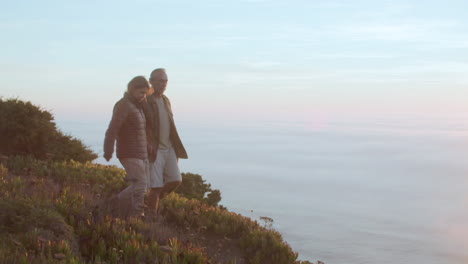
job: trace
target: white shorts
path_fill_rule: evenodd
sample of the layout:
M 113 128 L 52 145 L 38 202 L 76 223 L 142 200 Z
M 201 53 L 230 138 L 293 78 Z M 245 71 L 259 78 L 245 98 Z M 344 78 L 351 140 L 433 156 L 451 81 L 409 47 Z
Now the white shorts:
M 171 182 L 178 181 L 182 181 L 182 179 L 178 165 L 178 160 L 174 149 L 172 147 L 165 150 L 158 150 L 155 162 L 150 163 L 150 181 L 149 188 L 159 188 L 163 187 L 166 183 Z

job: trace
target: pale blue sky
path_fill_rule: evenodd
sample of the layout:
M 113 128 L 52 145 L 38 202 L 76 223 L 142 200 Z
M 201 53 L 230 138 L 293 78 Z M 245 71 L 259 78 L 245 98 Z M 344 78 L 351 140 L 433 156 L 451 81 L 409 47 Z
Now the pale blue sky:
M 0 82 L 1 96 L 8 97 L 15 96 L 32 101 L 52 110 L 60 118 L 108 118 L 113 105 L 122 95 L 129 80 L 136 75 L 148 75 L 153 68 L 164 67 L 168 70 L 169 78 L 168 94 L 176 107 L 176 113 L 184 119 L 215 118 L 292 119 L 323 118 L 352 115 L 465 117 L 468 113 L 468 17 L 468 1 L 279 1 L 271 0 L 213 1 L 4 1 L 0 15 Z

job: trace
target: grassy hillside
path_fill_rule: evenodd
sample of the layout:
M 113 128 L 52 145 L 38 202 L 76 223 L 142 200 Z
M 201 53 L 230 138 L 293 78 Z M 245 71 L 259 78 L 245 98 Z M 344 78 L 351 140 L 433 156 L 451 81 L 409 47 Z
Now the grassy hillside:
M 188 199 L 178 194 L 171 194 L 162 201 L 162 218 L 156 222 L 142 219 L 134 219 L 124 220 L 112 217 L 111 204 L 106 203 L 110 197 L 124 187 L 125 172 L 119 168 L 95 164 L 74 162 L 41 161 L 31 158 L 15 156 L 2 159 L 0 168 L 0 263 L 220 263 L 309 263 L 296 261 L 297 255 L 276 231 L 265 228 L 255 221 L 216 206 L 212 206 L 195 199 Z
M 221 192 L 212 188 L 200 175 L 189 173 L 183 174 L 183 184 L 178 190 L 161 201 L 161 216 L 157 219 L 119 219 L 114 213 L 116 194 L 125 187 L 125 171 L 116 167 L 89 163 L 97 156 L 80 141 L 57 130 L 51 114 L 30 103 L 14 99 L 4 100 L 0 99 L 0 263 L 164 263 L 239 263 L 305 264 L 310 262 L 297 260 L 297 255 L 283 239 L 279 233 L 250 219 L 229 211 L 217 203 L 221 200 Z

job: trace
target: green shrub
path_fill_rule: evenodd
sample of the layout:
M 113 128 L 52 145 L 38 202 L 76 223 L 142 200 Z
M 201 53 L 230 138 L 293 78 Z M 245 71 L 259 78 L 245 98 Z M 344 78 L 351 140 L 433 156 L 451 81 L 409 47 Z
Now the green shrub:
M 0 165 L 0 170 L 5 169 L 9 174 L 0 178 L 0 263 L 166 263 L 177 263 L 198 264 L 210 262 L 203 249 L 186 242 L 181 242 L 175 238 L 169 240 L 170 251 L 163 250 L 154 238 L 148 236 L 151 224 L 138 219 L 123 220 L 106 215 L 97 215 L 100 210 L 97 206 L 100 200 L 125 187 L 125 171 L 116 167 L 71 161 L 67 162 L 36 160 L 30 157 L 11 156 Z M 190 174 L 192 176 L 191 186 L 199 191 L 186 190 L 187 195 L 192 195 L 192 200 L 174 193 L 161 200 L 162 213 L 167 222 L 180 226 L 182 230 L 187 229 L 216 235 L 223 239 L 234 241 L 241 250 L 247 263 L 269 263 L 288 264 L 309 263 L 296 261 L 297 255 L 275 230 L 267 229 L 251 219 L 218 207 L 208 205 L 204 193 L 213 191 L 200 175 Z M 62 257 L 62 262 L 57 257 L 57 253 Z M 270 218 L 262 217 L 264 221 Z
M 221 192 L 215 188 L 215 190 L 211 189 L 211 184 L 206 183 L 206 181 L 202 179 L 202 176 L 198 174 L 186 173 L 182 173 L 182 184 L 177 188 L 176 193 L 180 194 L 187 198 L 191 199 L 195 199 L 212 206 L 217 206 L 221 199 Z
M 56 254 L 60 254 L 71 263 L 78 260 L 76 253 L 76 241 L 74 240 L 73 229 L 66 223 L 64 219 L 54 208 L 51 202 L 32 200 L 26 197 L 7 198 L 0 200 L 0 238 L 3 242 L 0 252 L 0 263 L 59 263 Z M 9 257 L 10 256 L 15 256 L 15 260 Z M 6 254 L 8 249 L 11 254 Z
M 8 170 L 7 168 L 2 165 L 4 164 L 0 164 L 0 180 L 5 178 L 8 174 Z
M 170 240 L 171 253 L 162 251 L 157 241 L 145 236 L 151 225 L 138 219 L 123 220 L 109 216 L 96 217 L 96 206 L 98 198 L 115 192 L 124 186 L 125 171 L 116 167 L 89 163 L 48 161 L 35 160 L 30 157 L 13 156 L 5 161 L 5 166 L 14 174 L 9 177 L 0 178 L 0 263 L 144 263 L 173 263 L 202 264 L 210 262 L 202 249 L 185 242 L 181 243 L 175 237 Z M 51 192 L 51 184 L 57 184 L 61 188 L 52 193 L 39 198 L 36 194 L 40 192 Z
M 48 151 L 50 153 L 53 160 L 64 160 L 62 161 L 74 160 L 80 162 L 88 162 L 94 160 L 98 156 L 87 147 L 79 140 L 69 135 L 66 135 L 59 131 L 58 130 L 53 141 L 49 142 Z
M 21 155 L 25 156 L 29 155 L 39 159 L 70 160 L 74 160 L 84 162 L 93 160 L 98 157 L 79 140 L 64 134 L 56 128 L 53 115 L 49 112 L 34 105 L 30 102 L 26 102 L 16 99 L 5 99 L 0 98 L 0 148 L 4 155 Z
M 45 155 L 47 143 L 51 140 L 56 129 L 53 117 L 50 113 L 35 106 L 29 102 L 25 102 L 17 99 L 10 99 L 6 100 L 0 99 L 0 148 L 7 154 L 13 154 L 32 155 L 36 157 L 41 157 Z
M 281 234 L 273 230 L 267 230 L 263 228 L 256 228 L 251 230 L 248 234 L 241 237 L 240 244 L 245 254 L 252 264 L 259 263 L 257 264 L 266 263 L 295 263 L 298 256 L 297 252 L 293 252 L 289 246 L 283 240 Z
M 283 240 L 281 235 L 277 231 L 265 228 L 249 218 L 240 215 L 217 207 L 209 206 L 193 199 L 189 200 L 176 194 L 171 194 L 162 200 L 162 212 L 169 221 L 182 227 L 187 227 L 191 229 L 206 230 L 226 238 L 235 239 L 239 239 L 239 246 L 243 251 L 249 263 L 269 263 L 288 264 L 297 263 L 298 254 L 292 250 L 290 246 Z
M 41 161 L 28 156 L 10 156 L 5 162 L 6 168 L 15 175 L 33 175 L 37 177 L 48 178 L 60 184 L 87 186 L 96 193 L 107 195 L 114 193 L 124 188 L 125 184 L 124 179 L 126 175 L 124 170 L 117 167 L 98 164 L 87 162 L 85 163 L 73 161 Z

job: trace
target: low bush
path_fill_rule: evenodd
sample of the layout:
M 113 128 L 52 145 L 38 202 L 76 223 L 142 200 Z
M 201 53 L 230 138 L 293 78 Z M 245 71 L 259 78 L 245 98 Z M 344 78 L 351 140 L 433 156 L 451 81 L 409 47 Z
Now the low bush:
M 182 184 L 177 188 L 176 193 L 180 194 L 187 198 L 191 199 L 195 199 L 212 206 L 217 206 L 221 199 L 221 192 L 215 188 L 215 190 L 211 189 L 211 184 L 207 183 L 203 180 L 201 175 L 197 174 L 189 173 L 182 173 Z
M 283 241 L 281 234 L 274 230 L 264 228 L 259 223 L 241 215 L 220 208 L 209 206 L 193 199 L 189 199 L 172 194 L 162 200 L 162 212 L 168 220 L 182 227 L 188 227 L 194 229 L 210 231 L 223 237 L 234 239 L 239 239 L 239 246 L 243 251 L 249 263 L 295 263 L 298 256 L 287 243 Z
M 96 217 L 99 201 L 99 197 L 108 196 L 124 186 L 124 171 L 116 167 L 71 161 L 67 162 L 42 161 L 26 157 L 17 156 L 8 158 L 0 167 L 0 263 L 140 263 L 155 263 L 168 264 L 172 263 L 201 264 L 210 262 L 203 250 L 187 243 L 180 243 L 175 237 L 170 240 L 170 252 L 162 250 L 158 242 L 147 238 L 141 230 L 149 230 L 149 224 L 139 219 L 125 220 L 108 216 Z M 58 185 L 59 189 L 55 190 L 50 185 Z
M 32 156 L 38 159 L 69 160 L 73 160 L 82 162 L 91 161 L 97 158 L 97 155 L 94 153 L 79 140 L 63 133 L 57 129 L 53 115 L 49 112 L 29 102 L 22 101 L 18 99 L 4 99 L 0 98 L 0 149 L 3 155 L 15 155 Z
M 186 242 L 182 243 L 175 238 L 169 240 L 170 251 L 163 250 L 157 242 L 144 235 L 150 224 L 138 219 L 121 220 L 107 215 L 96 217 L 100 202 L 125 186 L 125 171 L 116 167 L 71 161 L 65 162 L 37 160 L 30 157 L 8 157 L 0 163 L 0 263 L 77 263 L 180 263 L 201 264 L 210 262 L 204 250 Z M 247 263 L 276 263 L 281 264 L 308 263 L 297 261 L 297 255 L 283 239 L 277 231 L 265 228 L 256 221 L 216 206 L 210 206 L 199 193 L 191 191 L 194 195 L 189 199 L 175 193 L 169 195 L 161 201 L 161 212 L 167 221 L 181 228 L 211 233 L 225 239 L 233 240 L 242 251 Z M 197 176 L 196 182 L 201 184 L 198 190 L 210 190 L 201 178 Z
M 60 259 L 65 259 L 71 263 L 79 259 L 79 255 L 77 249 L 72 227 L 67 224 L 62 216 L 55 209 L 51 202 L 46 202 L 33 200 L 28 197 L 19 197 L 17 196 L 13 198 L 9 197 L 0 200 L 0 240 L 2 244 L 0 251 L 0 263 L 55 263 Z

